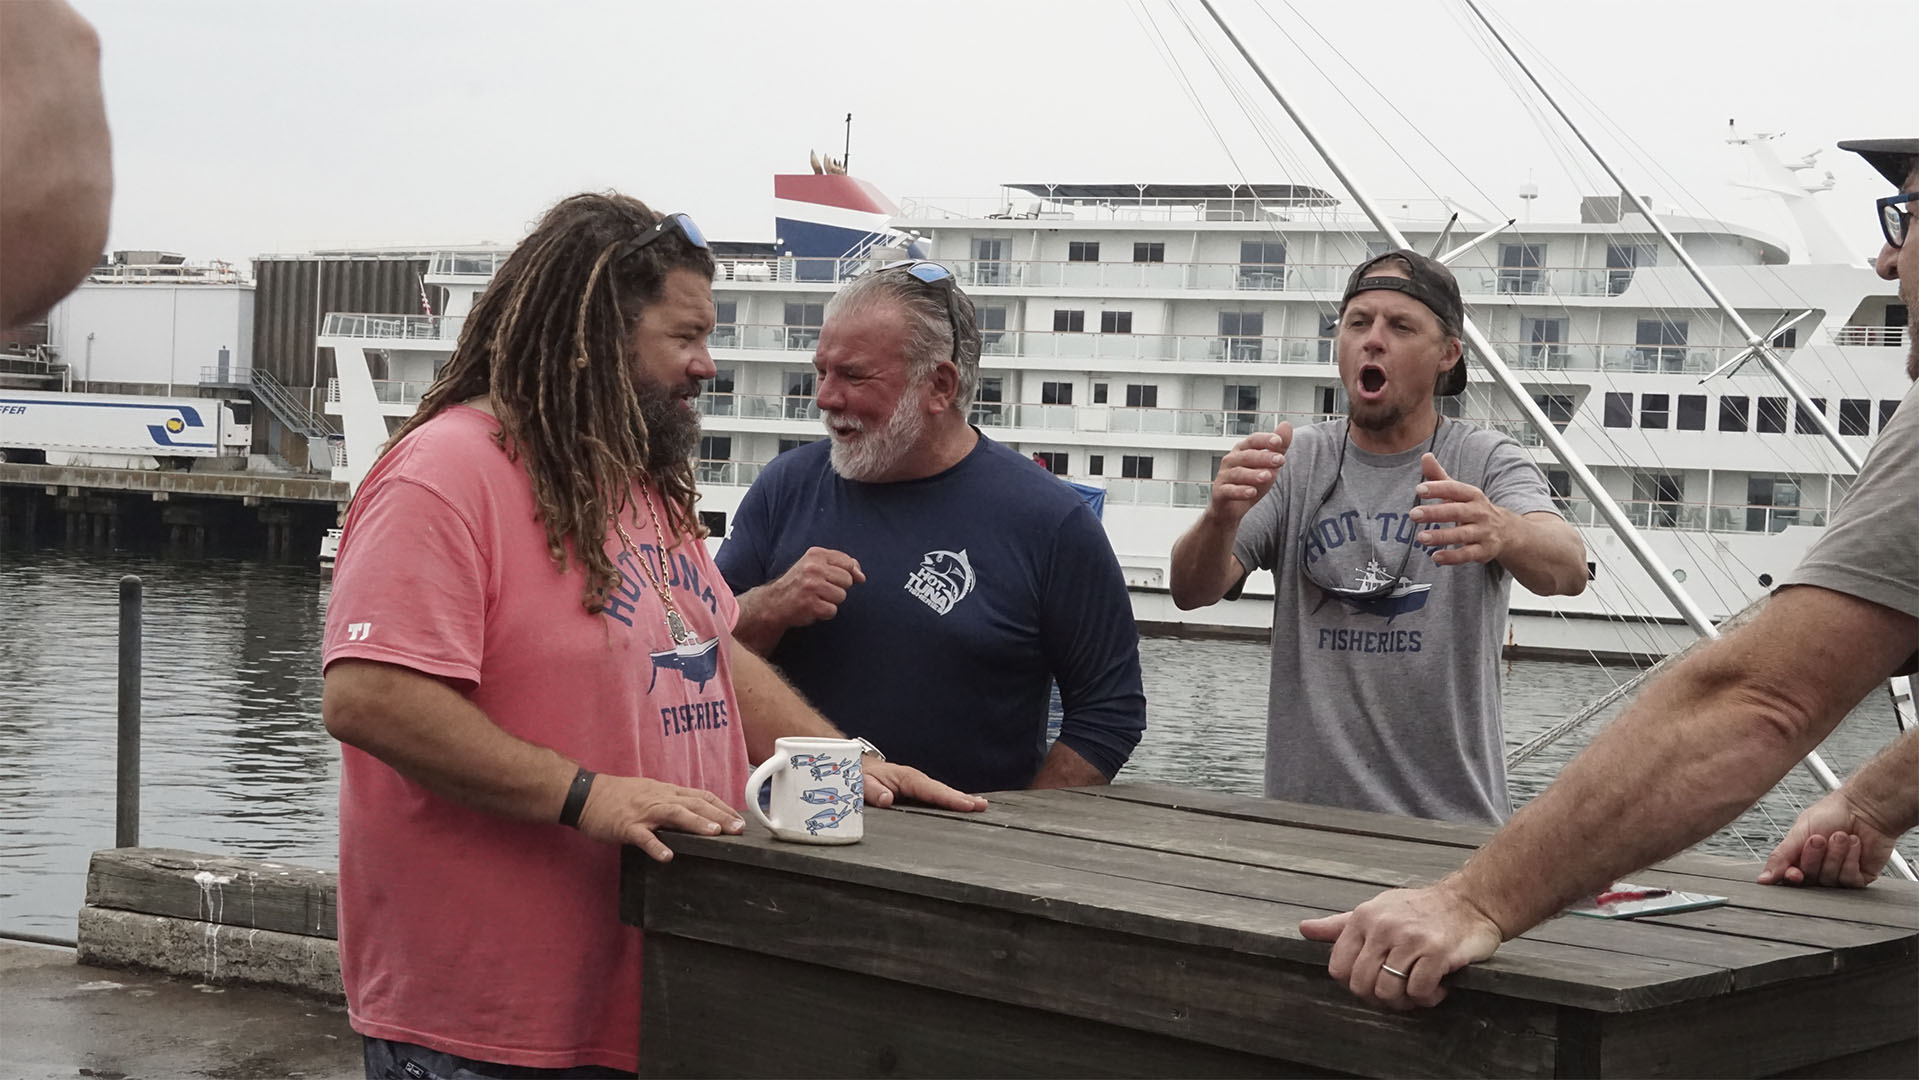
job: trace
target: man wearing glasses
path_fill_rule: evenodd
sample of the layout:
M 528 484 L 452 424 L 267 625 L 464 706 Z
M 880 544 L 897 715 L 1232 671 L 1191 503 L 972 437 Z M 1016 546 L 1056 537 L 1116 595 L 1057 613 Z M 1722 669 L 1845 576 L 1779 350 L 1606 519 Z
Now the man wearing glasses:
M 1915 671 L 1916 614 L 1920 614 L 1920 472 L 1916 468 L 1916 399 L 1911 389 L 1876 442 L 1826 532 L 1752 621 L 1693 651 L 1651 686 L 1532 802 L 1455 873 L 1429 887 L 1389 891 L 1345 913 L 1300 924 L 1309 939 L 1334 942 L 1328 973 L 1363 999 L 1395 1008 L 1436 1005 L 1446 996 L 1441 977 L 1480 959 L 1575 901 L 1708 835 L 1745 810 L 1831 732 L 1855 705 L 1891 676 Z M 1805 810 L 1759 876 L 1763 883 L 1861 886 L 1875 879 L 1899 837 L 1918 821 L 1915 733 L 1909 730 L 1837 790 Z M 1896 278 L 1909 314 L 1907 371 L 1915 375 L 1917 244 L 1911 235 L 1920 139 L 1841 142 L 1901 189 L 1876 206 L 1885 242 L 1874 264 L 1882 278 Z
M 1556 511 L 1541 471 L 1511 438 L 1437 413 L 1435 395 L 1457 395 L 1466 387 L 1462 300 L 1451 272 L 1432 259 L 1404 249 L 1373 258 L 1353 270 L 1340 308 L 1338 368 L 1348 396 L 1348 417 L 1293 432 L 1290 423 L 1241 441 L 1222 461 L 1207 510 L 1173 548 L 1171 591 L 1177 605 L 1190 610 L 1236 594 L 1250 569 L 1271 569 L 1276 580 L 1265 788 L 1269 797 L 1431 818 L 1498 823 L 1511 811 L 1504 767 L 1497 664 L 1513 579 L 1540 594 L 1577 594 L 1587 581 L 1583 544 Z
M 984 791 L 1106 783 L 1126 761 L 1146 726 L 1136 631 L 1123 576 L 1100 524 L 1076 492 L 1023 456 L 983 435 L 968 422 L 981 344 L 973 306 L 943 265 L 914 260 L 883 267 L 842 288 L 827 308 L 816 351 L 817 400 L 830 438 L 776 457 L 748 491 L 716 561 L 741 604 L 736 639 L 763 653 L 834 723 L 961 791 Z M 1064 712 L 1057 739 L 1047 744 L 1049 683 L 1059 686 Z

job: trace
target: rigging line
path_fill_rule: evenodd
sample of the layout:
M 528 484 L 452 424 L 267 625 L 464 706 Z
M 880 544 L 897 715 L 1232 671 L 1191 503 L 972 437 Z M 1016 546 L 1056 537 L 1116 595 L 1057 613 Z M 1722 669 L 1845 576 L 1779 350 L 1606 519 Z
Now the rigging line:
M 1415 135 L 1438 155 L 1485 203 L 1485 208 L 1492 208 L 1493 214 L 1486 219 L 1490 222 L 1500 220 L 1508 216 L 1501 211 L 1497 202 L 1427 136 L 1423 128 L 1416 124 L 1385 95 L 1376 90 L 1375 94 Z M 1309 19 L 1305 18 L 1291 0 L 1280 0 L 1284 5 L 1321 43 L 1337 59 L 1364 85 L 1372 87 L 1367 78 Z M 1332 79 L 1313 61 L 1312 56 L 1278 21 L 1264 3 L 1256 3 L 1255 8 L 1315 66 L 1315 70 L 1331 83 Z
M 1515 29 L 1510 19 L 1500 18 L 1501 25 L 1518 40 L 1526 45 L 1537 61 L 1553 73 L 1560 85 L 1586 104 L 1588 112 L 1610 131 L 1629 154 L 1646 171 L 1666 178 L 1672 190 L 1662 189 L 1672 201 L 1678 203 L 1683 200 L 1673 194 L 1676 189 L 1702 221 L 1708 221 L 1723 231 L 1738 233 L 1739 227 L 1718 216 L 1706 203 L 1693 193 L 1653 155 L 1648 152 L 1593 99 L 1554 65 L 1551 60 Z M 1766 299 L 1781 302 L 1781 291 L 1799 307 L 1812 307 L 1798 291 L 1778 280 L 1778 276 L 1757 274 L 1760 267 L 1753 267 L 1743 276 L 1755 283 Z M 1858 375 L 1852 361 L 1842 357 L 1843 362 L 1850 372 Z M 1475 36 L 1484 36 L 1485 28 L 1479 27 Z
M 1241 110 L 1257 138 L 1281 166 L 1283 172 L 1295 175 L 1309 175 L 1303 163 L 1294 158 L 1277 131 L 1254 106 L 1246 91 L 1230 75 L 1216 52 L 1198 33 L 1192 22 L 1170 2 L 1170 8 L 1185 28 L 1196 47 L 1213 68 L 1222 85 Z M 1338 219 L 1329 220 L 1310 207 L 1308 213 L 1324 233 L 1334 233 L 1350 239 L 1359 239 L 1361 235 Z M 1333 307 L 1317 287 L 1307 289 L 1310 301 L 1323 316 Z M 1284 234 L 1278 228 L 1277 222 L 1268 221 L 1268 230 L 1284 240 Z M 1247 179 L 1242 171 L 1242 181 Z

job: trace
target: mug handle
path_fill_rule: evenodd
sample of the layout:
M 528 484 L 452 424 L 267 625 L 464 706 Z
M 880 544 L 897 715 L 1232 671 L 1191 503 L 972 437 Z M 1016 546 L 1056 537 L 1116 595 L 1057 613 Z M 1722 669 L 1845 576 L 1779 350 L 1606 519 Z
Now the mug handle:
M 760 801 L 761 790 L 768 782 L 785 757 L 776 751 L 756 768 L 748 779 L 744 793 L 745 803 L 747 811 L 757 822 L 771 833 L 775 831 L 775 827 L 767 815 L 761 810 Z

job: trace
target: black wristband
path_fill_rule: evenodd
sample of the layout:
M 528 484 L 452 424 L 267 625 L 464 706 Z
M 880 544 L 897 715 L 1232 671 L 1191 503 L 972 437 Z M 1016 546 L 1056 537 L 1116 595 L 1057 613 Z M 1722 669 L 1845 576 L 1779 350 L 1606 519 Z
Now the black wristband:
M 559 824 L 576 829 L 596 774 L 581 766 L 570 786 L 558 819 Z

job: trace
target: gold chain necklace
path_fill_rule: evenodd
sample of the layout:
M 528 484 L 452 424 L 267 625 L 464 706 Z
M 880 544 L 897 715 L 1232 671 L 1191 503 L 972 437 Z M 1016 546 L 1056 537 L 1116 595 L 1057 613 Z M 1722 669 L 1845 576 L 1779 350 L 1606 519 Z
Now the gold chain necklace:
M 674 643 L 679 646 L 696 644 L 698 637 L 688 626 L 674 603 L 663 577 L 656 577 L 647 570 L 645 559 L 638 552 L 617 515 L 614 519 L 615 528 L 626 549 L 633 554 L 640 565 L 642 575 L 653 587 L 663 603 L 667 628 Z M 654 507 L 651 489 L 643 489 L 643 495 L 651 518 L 656 539 L 656 554 L 664 568 L 667 551 L 658 514 Z

